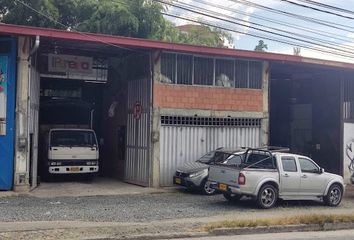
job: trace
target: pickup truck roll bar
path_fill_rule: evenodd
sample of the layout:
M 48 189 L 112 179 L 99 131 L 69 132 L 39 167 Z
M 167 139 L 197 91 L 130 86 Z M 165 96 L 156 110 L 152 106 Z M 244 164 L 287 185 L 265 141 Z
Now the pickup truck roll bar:
M 290 150 L 289 148 L 272 146 L 263 146 L 265 147 L 253 148 L 247 148 L 245 155 L 244 163 L 246 163 L 248 159 L 251 154 L 248 153 L 252 152 L 258 153 L 261 152 L 265 153 L 266 156 L 263 159 L 259 160 L 258 161 L 247 166 L 248 167 L 254 166 L 271 158 L 272 160 L 272 167 L 276 169 L 276 165 L 275 160 L 272 153 L 277 152 L 289 152 Z

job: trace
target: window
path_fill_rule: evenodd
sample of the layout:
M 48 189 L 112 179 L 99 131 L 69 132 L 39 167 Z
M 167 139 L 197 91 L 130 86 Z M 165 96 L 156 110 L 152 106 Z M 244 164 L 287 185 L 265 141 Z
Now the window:
M 215 66 L 215 85 L 217 86 L 230 87 L 234 87 L 234 61 L 232 60 L 218 59 L 216 59 Z
M 248 88 L 257 89 L 261 89 L 262 87 L 262 64 L 261 62 L 251 61 L 249 63 L 249 81 Z
M 261 168 L 274 169 L 275 167 L 275 162 L 274 157 L 269 155 L 270 154 L 258 152 L 258 154 L 256 151 L 248 154 L 247 158 L 245 160 L 245 164 L 248 165 L 252 165 L 251 168 Z
M 297 168 L 295 158 L 291 157 L 283 157 L 281 158 L 283 169 L 286 172 L 297 172 Z
M 193 85 L 191 84 L 200 85 L 230 87 L 260 89 L 262 88 L 262 77 L 263 65 L 261 61 L 255 61 L 205 56 L 196 56 L 187 54 L 169 53 L 163 52 L 161 55 L 161 76 L 160 81 L 163 83 L 178 84 Z
M 311 160 L 303 158 L 299 158 L 300 167 L 302 172 L 313 173 L 318 173 L 319 171 L 319 169 Z
M 192 76 L 193 60 L 193 56 L 191 55 L 184 55 L 180 54 L 178 55 L 177 56 L 177 84 L 184 84 L 191 85 L 192 83 Z
M 176 73 L 176 54 L 174 54 L 162 53 L 161 58 L 161 82 L 166 83 L 175 83 Z
M 229 165 L 238 165 L 242 163 L 243 157 L 245 155 L 231 155 L 224 163 L 224 164 Z
M 81 146 L 79 147 L 85 146 L 89 146 L 97 145 L 96 139 L 94 133 L 90 131 L 79 131 L 81 130 L 76 131 L 62 130 L 57 130 L 59 131 L 55 131 L 51 132 L 51 146 L 53 147 L 66 146 Z
M 236 82 L 236 87 L 239 88 L 247 88 L 248 86 L 248 62 L 246 61 L 237 60 L 235 64 Z
M 214 73 L 214 59 L 212 58 L 199 57 L 195 57 L 194 60 L 194 84 L 199 85 L 213 85 Z

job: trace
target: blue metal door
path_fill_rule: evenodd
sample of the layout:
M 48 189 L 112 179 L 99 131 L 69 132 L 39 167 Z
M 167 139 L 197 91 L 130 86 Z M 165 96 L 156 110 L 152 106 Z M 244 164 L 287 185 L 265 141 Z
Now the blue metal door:
M 15 97 L 16 81 L 15 77 L 16 61 L 16 43 L 14 39 L 6 38 L 0 38 L 0 190 L 11 190 L 13 185 L 14 159 L 14 145 L 15 123 Z

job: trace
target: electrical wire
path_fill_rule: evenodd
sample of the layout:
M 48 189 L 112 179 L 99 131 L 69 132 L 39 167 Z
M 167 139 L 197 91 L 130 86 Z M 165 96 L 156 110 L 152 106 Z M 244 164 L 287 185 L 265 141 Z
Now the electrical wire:
M 354 33 L 353 29 L 354 29 L 352 26 L 350 26 L 346 25 L 318 19 L 301 15 L 288 12 L 276 9 L 259 4 L 257 4 L 253 2 L 245 0 L 230 0 L 230 1 L 244 5 L 253 7 L 264 10 L 270 12 L 287 16 L 293 18 L 299 19 L 307 22 L 314 23 L 339 30 L 346 31 L 352 33 Z
M 332 39 L 338 40 L 344 42 L 353 41 L 354 38 L 346 37 L 340 37 L 329 32 L 321 30 L 308 27 L 304 27 L 293 23 L 291 24 L 275 19 L 269 18 L 253 13 L 251 14 L 244 12 L 238 10 L 233 8 L 223 6 L 223 5 L 216 4 L 202 0 L 193 0 L 193 2 L 196 2 L 202 4 L 206 4 L 213 7 L 239 14 L 243 16 L 251 17 L 259 20 L 272 23 L 277 25 L 289 27 L 290 28 L 299 30 L 325 37 Z
M 296 39 L 294 40 L 303 41 L 308 39 L 312 40 L 317 41 L 321 43 L 326 44 L 327 47 L 331 47 L 332 48 L 333 44 L 337 44 L 336 42 L 324 40 L 316 37 L 300 34 L 276 28 L 270 27 L 257 23 L 250 21 L 246 21 L 242 19 L 233 17 L 228 15 L 213 11 L 193 5 L 185 3 L 176 3 L 180 6 L 182 5 L 186 7 L 184 8 L 191 9 L 196 9 L 202 11 L 202 13 L 198 12 L 200 14 L 204 13 L 208 13 L 211 15 L 215 16 L 224 17 L 223 21 L 231 22 L 228 20 L 230 19 L 234 20 L 238 22 L 232 22 L 233 23 L 238 25 L 242 25 L 244 27 L 249 26 L 246 24 L 249 24 L 261 27 L 270 29 L 282 33 L 281 36 L 283 37 L 285 36 L 283 33 L 289 34 L 291 35 L 285 37 L 289 38 L 294 39 L 294 38 L 290 36 L 296 36 L 304 39 Z M 354 50 L 354 48 L 349 46 L 343 46 L 341 47 L 337 47 L 337 50 L 347 50 L 351 51 L 351 54 Z M 272 32 L 272 34 L 278 35 L 279 33 Z M 239 22 L 242 22 L 245 24 L 240 24 Z M 255 29 L 259 31 L 259 28 Z M 251 28 L 253 27 L 248 27 Z
M 306 3 L 318 6 L 325 8 L 331 9 L 339 12 L 343 12 L 345 13 L 354 15 L 354 11 L 349 10 L 342 8 L 327 4 L 321 3 L 316 1 L 310 0 L 297 0 L 297 1 Z
M 354 18 L 349 16 L 344 15 L 337 13 L 332 12 L 330 11 L 324 10 L 314 7 L 313 7 L 303 4 L 298 3 L 293 1 L 287 0 L 280 0 L 278 1 L 284 2 L 300 7 L 306 8 L 317 11 L 333 15 L 344 18 L 354 20 Z
M 185 11 L 187 11 L 207 17 L 223 21 L 234 24 L 253 29 L 259 31 L 266 32 L 266 33 L 282 37 L 288 38 L 292 40 L 303 42 L 310 44 L 332 49 L 339 51 L 337 52 L 342 52 L 348 54 L 352 56 L 353 52 L 348 51 L 335 47 L 322 44 L 304 39 L 299 39 L 301 38 L 294 37 L 279 33 L 277 33 L 256 27 L 249 26 L 245 24 L 235 22 L 212 15 L 197 11 L 190 9 L 191 8 L 181 6 L 177 4 L 174 4 L 170 2 L 166 2 L 163 0 L 154 0 L 154 1 L 169 5 L 169 6 L 176 7 Z
M 207 26 L 212 27 L 226 31 L 242 34 L 242 35 L 246 35 L 260 39 L 264 39 L 275 42 L 281 43 L 311 50 L 318 52 L 329 54 L 333 56 L 339 56 L 344 59 L 348 60 L 348 59 L 352 60 L 353 59 L 353 55 L 346 54 L 334 52 L 332 51 L 306 45 L 298 43 L 286 41 L 272 37 L 269 37 L 265 35 L 254 34 L 252 33 L 247 33 L 240 31 L 227 27 L 218 25 L 205 21 L 203 21 L 189 17 L 189 18 L 181 16 L 183 14 L 179 13 L 178 14 L 166 13 L 162 13 L 162 14 L 167 16 L 176 18 L 200 24 Z

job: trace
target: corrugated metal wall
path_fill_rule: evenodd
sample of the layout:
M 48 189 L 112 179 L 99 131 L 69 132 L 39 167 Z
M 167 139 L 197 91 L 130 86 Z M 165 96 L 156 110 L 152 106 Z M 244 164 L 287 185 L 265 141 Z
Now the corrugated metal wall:
M 33 64 L 29 70 L 30 72 L 30 87 L 29 118 L 30 116 L 29 123 L 29 133 L 30 149 L 29 154 L 30 162 L 29 160 L 30 166 L 30 176 L 31 178 L 30 183 L 32 188 L 35 188 L 37 186 L 38 164 L 38 149 L 39 127 L 39 112 L 40 90 L 40 77 L 39 73 L 36 68 L 36 64 L 33 60 Z
M 260 126 L 238 127 L 210 127 L 188 126 L 161 126 L 160 133 L 160 186 L 170 186 L 173 184 L 172 179 L 174 173 L 178 167 L 189 161 L 194 161 L 206 153 L 219 147 L 234 148 L 245 146 L 250 147 L 256 147 L 260 145 L 261 134 L 260 133 Z
M 128 108 L 127 131 L 126 163 L 125 166 L 125 181 L 136 184 L 145 186 L 149 186 L 150 160 L 150 109 L 150 81 L 146 77 L 145 79 L 135 80 L 128 82 Z M 136 114 L 134 116 L 134 108 L 138 102 L 142 107 L 141 115 L 138 118 Z

